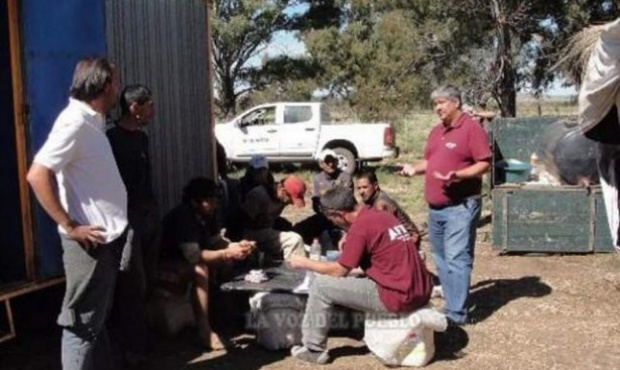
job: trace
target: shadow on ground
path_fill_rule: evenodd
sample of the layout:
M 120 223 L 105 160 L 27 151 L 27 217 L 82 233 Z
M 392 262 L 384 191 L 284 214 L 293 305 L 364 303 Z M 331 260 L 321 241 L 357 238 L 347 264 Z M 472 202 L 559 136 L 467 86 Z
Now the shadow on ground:
M 508 303 L 513 300 L 524 297 L 533 297 L 538 298 L 548 295 L 552 292 L 552 288 L 548 285 L 541 281 L 540 276 L 528 276 L 516 279 L 492 279 L 481 281 L 471 287 L 470 302 L 470 312 L 469 317 L 471 323 L 481 322 L 489 317 L 495 312 Z

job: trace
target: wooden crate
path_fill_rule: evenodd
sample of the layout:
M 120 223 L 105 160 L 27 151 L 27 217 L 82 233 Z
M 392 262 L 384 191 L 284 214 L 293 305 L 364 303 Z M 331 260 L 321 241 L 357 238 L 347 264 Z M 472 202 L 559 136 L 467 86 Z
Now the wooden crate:
M 492 244 L 494 248 L 507 252 L 542 252 L 575 253 L 610 252 L 614 250 L 600 187 L 596 186 L 590 191 L 581 187 L 573 186 L 547 186 L 504 184 L 500 173 L 492 172 Z M 489 128 L 490 136 L 493 140 L 494 160 L 514 158 L 527 163 L 538 145 L 538 138 L 544 131 L 547 125 L 562 117 L 536 117 L 516 119 L 499 119 L 492 122 Z
M 557 187 L 541 186 L 498 186 L 492 190 L 492 212 L 493 222 L 492 239 L 494 248 L 508 252 L 547 252 L 572 253 L 610 252 L 614 250 L 609 229 L 600 187 L 594 187 L 590 193 L 584 188 L 568 186 Z

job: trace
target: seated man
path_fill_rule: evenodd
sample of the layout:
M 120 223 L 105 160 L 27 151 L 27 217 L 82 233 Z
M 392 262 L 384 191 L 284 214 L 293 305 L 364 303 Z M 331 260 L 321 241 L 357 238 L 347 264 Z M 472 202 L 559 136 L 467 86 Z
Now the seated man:
M 304 196 L 306 191 L 306 186 L 303 180 L 295 176 L 289 176 L 279 182 L 273 183 L 262 186 L 258 186 L 249 191 L 242 204 L 242 209 L 245 214 L 244 237 L 255 241 L 259 250 L 263 252 L 268 260 L 287 259 L 292 255 L 305 255 L 304 244 L 300 235 L 294 232 L 281 231 L 274 228 L 275 222 L 287 205 L 292 204 L 300 208 L 305 206 Z
M 209 299 L 213 290 L 221 282 L 221 275 L 230 272 L 232 265 L 237 261 L 245 259 L 254 250 L 255 242 L 244 240 L 236 243 L 232 243 L 222 237 L 215 217 L 217 204 L 218 189 L 212 180 L 205 178 L 194 178 L 183 189 L 182 203 L 170 211 L 164 218 L 162 265 L 181 271 L 181 275 L 191 276 L 194 281 L 196 306 L 195 314 L 201 342 L 206 348 L 217 349 L 223 348 L 223 344 L 218 335 L 211 331 L 211 321 L 209 315 Z
M 331 229 L 338 229 L 320 212 L 320 197 L 328 190 L 337 186 L 345 187 L 353 190 L 353 183 L 350 175 L 342 170 L 338 167 L 339 163 L 337 153 L 330 149 L 326 149 L 319 154 L 319 166 L 321 171 L 313 176 L 312 199 L 312 204 L 315 214 L 294 225 L 293 230 L 302 236 L 306 244 L 311 244 L 314 238 L 320 237 L 322 233 Z M 338 235 L 329 242 L 337 242 L 342 233 L 337 233 Z
M 362 170 L 357 176 L 356 185 L 358 193 L 364 203 L 365 204 L 376 209 L 390 212 L 396 217 L 405 228 L 411 237 L 413 242 L 419 251 L 421 239 L 419 230 L 415 224 L 397 202 L 386 193 L 380 189 L 376 174 L 370 170 Z
M 325 262 L 312 260 L 308 258 L 295 256 L 290 259 L 289 263 L 292 268 L 311 270 L 318 274 L 310 287 L 308 299 L 302 325 L 302 346 L 294 346 L 290 352 L 294 357 L 307 362 L 325 364 L 330 360 L 326 347 L 331 313 L 335 304 L 363 312 L 386 313 L 409 313 L 427 304 L 433 287 L 431 277 L 415 248 L 412 238 L 401 223 L 392 214 L 357 204 L 352 191 L 346 188 L 336 187 L 326 192 L 320 200 L 325 216 L 337 225 L 348 230 L 347 237 L 340 256 L 336 262 Z M 346 277 L 353 268 L 361 267 L 368 278 Z

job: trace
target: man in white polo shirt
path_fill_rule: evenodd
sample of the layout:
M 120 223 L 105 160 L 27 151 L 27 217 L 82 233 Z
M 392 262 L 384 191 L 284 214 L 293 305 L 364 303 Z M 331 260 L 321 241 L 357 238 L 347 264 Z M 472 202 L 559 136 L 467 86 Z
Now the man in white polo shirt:
M 66 277 L 66 290 L 58 322 L 63 327 L 62 344 L 62 369 L 114 369 L 105 324 L 107 313 L 111 304 L 122 251 L 128 238 L 127 225 L 127 201 L 126 190 L 121 178 L 108 140 L 104 132 L 105 116 L 115 104 L 119 83 L 116 68 L 103 58 L 82 59 L 76 66 L 70 91 L 69 105 L 58 116 L 46 141 L 35 157 L 28 174 L 27 179 L 41 205 L 53 220 L 57 223 L 63 249 L 63 260 Z

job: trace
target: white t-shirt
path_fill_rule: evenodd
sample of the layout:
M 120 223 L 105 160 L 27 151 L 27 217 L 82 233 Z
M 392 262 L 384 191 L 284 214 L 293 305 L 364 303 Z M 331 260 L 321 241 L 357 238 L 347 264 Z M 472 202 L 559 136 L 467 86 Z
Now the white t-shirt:
M 81 101 L 69 98 L 69 104 L 58 116 L 46 141 L 34 158 L 34 162 L 54 171 L 58 183 L 60 202 L 71 218 L 81 224 L 101 226 L 106 229 L 102 234 L 108 244 L 120 236 L 127 226 L 127 196 L 125 187 L 117 167 L 110 144 L 105 134 L 105 121 L 103 116 Z M 59 232 L 66 235 L 65 230 L 59 226 Z

